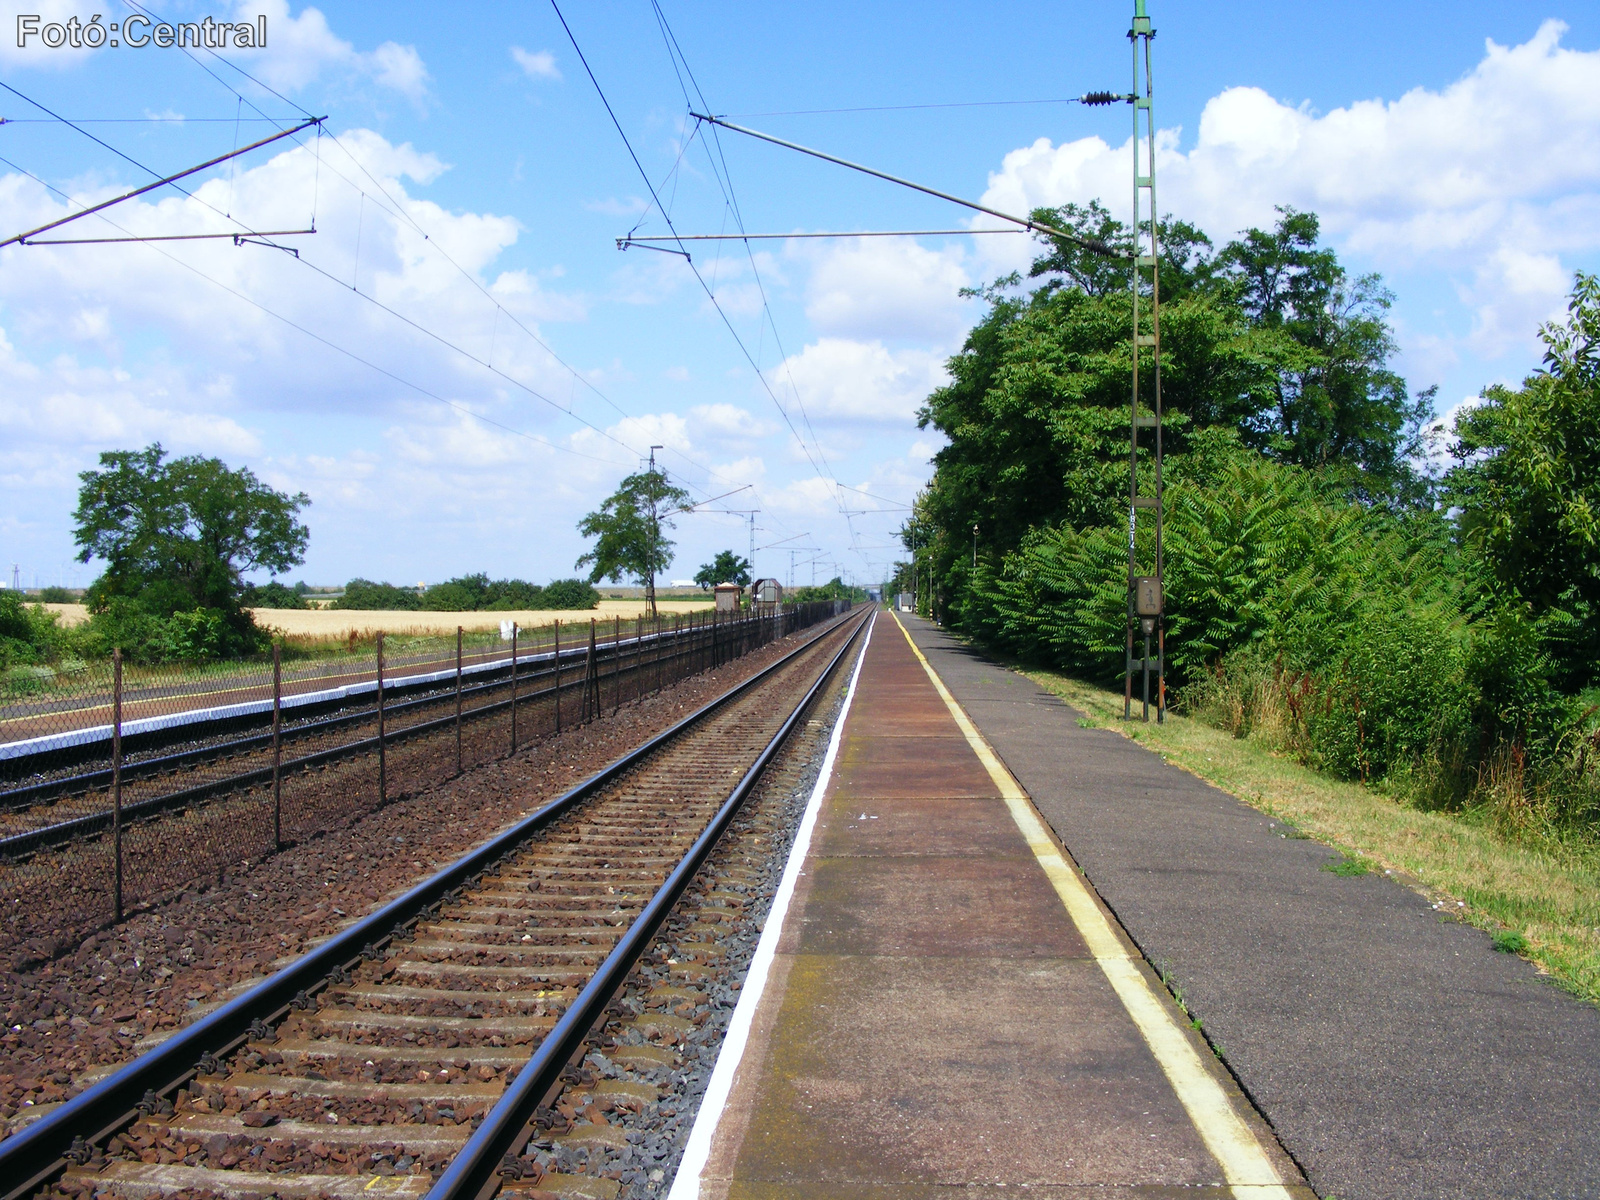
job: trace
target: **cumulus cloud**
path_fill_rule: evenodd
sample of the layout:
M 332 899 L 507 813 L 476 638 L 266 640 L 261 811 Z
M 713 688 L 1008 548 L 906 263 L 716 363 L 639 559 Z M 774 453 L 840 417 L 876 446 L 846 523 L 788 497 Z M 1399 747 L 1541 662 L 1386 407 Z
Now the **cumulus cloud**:
M 1206 103 L 1192 149 L 1182 150 L 1180 130 L 1163 130 L 1158 137 L 1157 174 L 1161 208 L 1197 222 L 1218 238 L 1273 220 L 1277 203 L 1319 213 L 1327 232 L 1348 250 L 1396 263 L 1447 267 L 1478 263 L 1462 298 L 1477 311 L 1474 338 L 1491 358 L 1515 338 L 1527 342 L 1536 323 L 1556 311 L 1570 279 L 1558 256 L 1600 246 L 1600 51 L 1562 47 L 1563 23 L 1551 20 L 1520 46 L 1487 43 L 1483 59 L 1462 78 L 1442 89 L 1414 88 L 1396 100 L 1366 100 L 1322 114 L 1283 102 L 1254 87 L 1231 87 Z M 1007 154 L 991 178 L 983 202 L 1007 212 L 1099 197 L 1123 219 L 1128 218 L 1129 147 L 1091 137 L 1057 146 L 1044 139 Z M 1033 250 L 1004 239 L 983 239 L 991 270 L 1025 266 Z
M 520 327 L 583 316 L 582 302 L 546 290 L 531 270 L 496 271 L 496 260 L 520 235 L 517 221 L 494 213 L 446 210 L 412 193 L 446 169 L 436 157 L 364 130 L 349 130 L 338 140 L 384 187 L 367 199 L 322 171 L 315 237 L 285 238 L 302 256 L 228 240 L 117 246 L 9 247 L 0 257 L 0 484 L 20 498 L 0 528 L 60 529 L 79 472 L 102 451 L 160 441 L 177 453 L 209 453 L 252 468 L 275 486 L 310 492 L 319 562 L 371 561 L 373 526 L 408 520 L 433 529 L 465 504 L 469 523 L 493 546 L 495 521 L 533 519 L 541 504 L 581 506 L 564 495 L 588 476 L 569 467 L 589 462 L 508 432 L 506 426 L 562 445 L 570 425 L 521 386 L 566 400 L 571 379 Z M 68 228 L 86 234 L 227 232 L 240 227 L 220 215 L 229 211 L 248 229 L 307 228 L 317 167 L 312 151 L 295 147 L 198 185 L 194 198 L 145 196 Z M 22 175 L 0 175 L 0 206 L 8 228 L 29 228 L 70 211 L 59 199 Z M 494 364 L 497 375 L 446 347 L 425 329 Z M 424 328 L 416 329 L 351 292 L 352 284 Z M 440 536 L 451 563 L 475 540 Z M 383 373 L 321 345 L 313 333 L 383 368 Z M 88 203 L 124 190 L 110 183 L 74 197 Z M 340 151 L 324 138 L 322 152 L 338 163 Z M 468 277 L 433 249 L 445 249 Z M 407 380 L 455 406 L 422 395 Z M 347 159 L 345 174 L 366 179 Z
M 556 66 L 553 54 L 546 50 L 530 52 L 519 46 L 511 46 L 510 56 L 529 78 L 556 81 L 563 79 L 561 73 Z
M 791 382 L 811 420 L 842 425 L 886 425 L 908 427 L 914 420 L 917 409 L 931 390 L 948 382 L 942 353 L 920 349 L 890 350 L 881 342 L 826 337 L 806 346 L 800 353 L 792 356 L 773 374 L 776 381 L 785 385 Z
M 817 258 L 807 285 L 806 315 L 821 334 L 887 338 L 915 338 L 945 343 L 963 333 L 971 315 L 958 292 L 970 283 L 959 247 L 931 250 L 910 239 L 860 238 L 834 245 Z

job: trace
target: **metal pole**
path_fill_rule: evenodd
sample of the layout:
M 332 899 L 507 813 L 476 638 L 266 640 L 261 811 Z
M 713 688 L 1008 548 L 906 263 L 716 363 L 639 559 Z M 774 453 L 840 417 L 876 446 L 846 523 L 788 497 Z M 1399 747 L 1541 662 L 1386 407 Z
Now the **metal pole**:
M 124 878 L 122 840 L 122 793 L 121 776 L 122 754 L 121 742 L 122 720 L 122 653 L 119 647 L 113 649 L 113 688 L 112 773 L 114 853 L 114 920 L 119 923 L 124 919 L 123 890 Z
M 515 753 L 517 746 L 517 665 L 518 631 L 517 622 L 512 621 L 510 682 L 511 698 L 511 718 L 510 723 L 511 753 Z
M 614 715 L 620 709 L 621 689 L 622 655 L 620 643 L 620 616 L 614 616 L 613 650 L 613 698 L 614 704 L 613 709 Z
M 455 699 L 455 744 L 458 776 L 463 773 L 462 734 L 462 687 L 463 665 L 463 627 L 458 625 L 457 634 L 456 658 Z
M 281 643 L 273 642 L 273 715 L 272 728 L 273 766 L 272 770 L 274 813 L 274 837 L 275 849 L 279 850 L 283 848 L 281 825 Z
M 560 620 L 556 619 L 554 625 L 554 682 L 555 704 L 554 726 L 556 735 L 561 732 L 561 660 L 560 637 Z
M 384 644 L 385 634 L 381 631 L 377 635 L 376 648 L 377 717 L 378 721 L 379 789 L 380 804 L 386 803 L 386 769 L 384 679 Z

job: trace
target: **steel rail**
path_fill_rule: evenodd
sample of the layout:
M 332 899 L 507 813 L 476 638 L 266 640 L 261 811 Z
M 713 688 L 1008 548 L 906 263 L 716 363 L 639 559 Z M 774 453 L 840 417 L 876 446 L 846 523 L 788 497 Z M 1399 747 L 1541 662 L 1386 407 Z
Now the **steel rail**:
M 719 811 L 559 1020 L 428 1193 L 425 1200 L 482 1200 L 500 1187 L 500 1171 L 508 1156 L 517 1155 L 530 1137 L 537 1108 L 545 1106 L 562 1086 L 561 1072 L 582 1048 L 596 1024 L 604 1021 L 609 1003 L 735 817 L 810 705 L 873 616 L 871 610 L 837 652 L 723 804 Z
M 121 821 L 127 824 L 182 810 L 210 798 L 269 784 L 275 775 L 272 766 L 262 766 L 121 806 Z M 89 839 L 112 828 L 118 817 L 112 808 L 0 837 L 0 862 L 15 861 L 41 851 Z M 279 763 L 279 776 L 373 753 L 382 745 L 394 745 L 456 725 L 456 716 L 452 713 L 374 736 L 351 741 Z M 192 755 L 194 765 L 272 745 L 270 733 L 121 767 L 122 783 L 163 773 L 149 768 L 159 763 L 174 770 L 173 761 Z M 291 735 L 297 740 L 375 719 L 370 710 L 297 727 Z M 510 698 L 476 706 L 461 713 L 464 721 L 473 722 L 509 709 L 513 702 Z M 385 708 L 390 715 L 423 706 L 452 703 L 456 693 L 450 691 Z M 581 686 L 580 680 L 517 697 L 516 704 L 527 706 Z M 644 639 L 632 638 L 608 643 L 613 653 L 597 662 L 620 662 L 625 649 Z M 15 811 L 22 806 L 11 801 L 23 788 L 0 793 L 0 807 Z M 556 675 L 554 667 L 518 675 L 518 679 L 531 680 Z M 461 694 L 509 686 L 509 680 L 476 685 Z M 86 778 L 79 776 L 31 786 L 37 790 Z M 562 651 L 562 658 L 582 658 L 586 650 Z M 108 770 L 94 773 L 105 787 L 113 773 Z M 674 659 L 693 650 L 673 649 Z M 436 690 L 442 683 L 425 685 Z
M 124 764 L 120 769 L 124 783 L 188 768 L 243 753 L 270 747 L 273 734 L 267 732 Z M 64 796 L 81 795 L 110 786 L 112 770 L 101 769 L 0 791 L 0 810 L 14 811 Z M 372 697 L 366 694 L 297 706 L 301 709 L 362 709 L 282 728 L 283 740 L 303 740 L 373 719 Z M 452 678 L 408 684 L 385 685 L 385 693 L 437 692 L 385 707 L 391 716 L 455 700 Z M 535 682 L 557 674 L 551 651 L 520 657 L 517 672 L 518 681 Z M 606 652 L 601 661 L 609 663 L 640 641 L 648 643 L 659 637 L 658 645 L 669 645 L 676 639 L 695 636 L 689 631 L 645 635 L 604 644 Z M 509 686 L 510 665 L 481 671 L 496 677 L 461 689 L 463 699 Z M 224 725 L 246 719 L 255 724 L 264 716 L 270 720 L 270 712 L 219 718 L 217 724 Z M 469 709 L 470 715 L 501 711 L 510 702 L 504 701 Z M 580 661 L 587 651 L 580 646 L 560 652 L 563 662 Z M 181 740 L 194 741 L 207 735 L 190 732 L 195 726 L 179 726 L 187 734 Z M 553 692 L 551 688 L 519 698 L 519 704 Z M 522 663 L 536 664 L 531 671 L 522 669 Z M 685 652 L 674 648 L 674 658 Z M 124 735 L 124 747 L 132 739 Z M 0 855 L 6 852 L 0 840 Z
M 123 742 L 125 753 L 132 746 L 169 745 L 211 736 L 208 731 L 257 726 L 270 721 L 270 701 L 262 700 L 263 707 L 258 711 L 184 721 L 158 729 L 134 732 L 124 729 Z M 0 760 L 0 776 L 17 777 L 41 772 L 29 770 L 30 760 L 62 757 L 75 752 L 81 757 L 98 757 L 104 752 L 97 743 L 110 742 L 109 726 L 100 726 L 107 731 L 102 738 L 40 750 Z M 287 696 L 285 707 L 305 716 L 370 704 L 375 686 L 371 677 L 344 687 L 363 689 L 352 694 L 296 704 L 292 700 L 307 693 L 293 693 Z M 608 633 L 596 646 L 608 655 L 639 642 L 693 642 L 705 633 L 704 627 L 639 635 L 613 640 Z M 446 678 L 419 680 L 414 676 L 399 676 L 392 687 L 386 681 L 385 692 L 400 694 L 451 687 L 451 675 Z M 509 671 L 509 665 L 495 665 L 492 660 L 468 668 L 473 676 L 497 676 Z M 553 663 L 553 651 L 545 650 L 519 657 L 519 663 Z M 582 658 L 586 652 L 580 647 L 562 651 L 562 661 Z M 203 708 L 179 711 L 174 717 L 207 711 Z M 16 789 L 0 792 L 0 804 Z M 109 698 L 103 707 L 109 708 Z
M 0 1149 L 0 1200 L 20 1200 L 85 1153 L 85 1147 L 105 1138 L 253 1036 L 258 1036 L 293 1007 L 309 1007 L 311 997 L 363 958 L 376 956 L 382 947 L 451 900 L 493 866 L 520 849 L 531 836 L 566 815 L 606 786 L 816 646 L 816 640 L 849 621 L 849 611 L 818 635 L 613 762 L 567 792 L 250 989 L 1 1143 Z

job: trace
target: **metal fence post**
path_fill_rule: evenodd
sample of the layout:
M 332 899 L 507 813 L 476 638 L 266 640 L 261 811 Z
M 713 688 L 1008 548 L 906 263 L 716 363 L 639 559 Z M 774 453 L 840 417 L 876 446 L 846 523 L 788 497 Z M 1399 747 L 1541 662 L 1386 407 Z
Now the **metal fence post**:
M 121 734 L 122 728 L 122 653 L 119 647 L 113 649 L 113 728 L 112 732 L 113 752 L 112 777 L 114 849 L 114 920 L 120 924 L 124 916 L 123 893 L 122 804 L 121 766 L 122 762 Z
M 561 662 L 560 637 L 560 622 L 557 618 L 554 623 L 554 653 L 555 733 L 559 734 L 561 730 Z
M 585 704 L 586 721 L 596 719 L 600 716 L 602 704 L 601 692 L 597 618 L 591 618 L 589 665 L 587 687 L 593 698 Z
M 511 631 L 511 665 L 510 669 L 511 709 L 510 733 L 511 739 L 511 753 L 515 753 L 517 746 L 517 665 L 518 631 L 517 623 L 513 620 Z
M 458 777 L 463 772 L 462 739 L 462 687 L 463 665 L 463 627 L 458 624 L 457 633 L 455 691 L 455 741 L 457 772 Z
M 622 652 L 620 642 L 620 616 L 614 616 L 613 648 L 614 674 L 613 689 L 614 715 L 620 709 L 621 695 Z
M 386 771 L 384 677 L 384 646 L 385 634 L 381 631 L 377 634 L 376 648 L 377 717 L 378 721 L 379 789 L 380 804 L 386 803 Z
M 283 850 L 281 811 L 281 643 L 275 641 L 273 647 L 273 714 L 272 731 L 273 759 L 272 776 L 273 786 L 274 842 L 276 850 Z

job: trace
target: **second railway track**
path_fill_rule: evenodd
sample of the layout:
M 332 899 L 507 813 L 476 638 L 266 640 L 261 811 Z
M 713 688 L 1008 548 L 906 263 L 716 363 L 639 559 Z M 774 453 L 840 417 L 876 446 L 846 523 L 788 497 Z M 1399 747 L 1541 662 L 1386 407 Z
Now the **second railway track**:
M 158 1197 L 180 1191 L 233 1197 L 398 1195 L 467 1198 L 493 1191 L 502 1161 L 552 1118 L 548 1109 L 612 999 L 766 767 L 855 640 L 866 618 L 849 618 L 694 715 L 1 1145 L 0 1172 L 6 1198 L 27 1195 L 68 1167 L 62 1186 L 103 1196 Z

